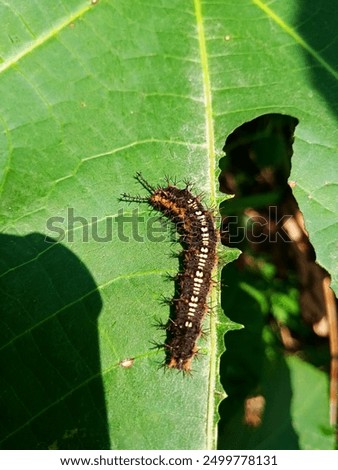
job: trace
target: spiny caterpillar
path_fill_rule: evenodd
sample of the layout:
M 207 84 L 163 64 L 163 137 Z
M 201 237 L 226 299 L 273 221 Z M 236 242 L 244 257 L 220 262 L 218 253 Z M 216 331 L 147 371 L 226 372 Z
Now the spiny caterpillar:
M 142 177 L 141 173 L 137 173 L 135 178 L 149 193 L 148 197 L 131 196 L 125 192 L 120 199 L 129 202 L 147 203 L 168 218 L 175 226 L 180 236 L 179 241 L 183 248 L 182 257 L 182 271 L 177 274 L 177 291 L 172 301 L 173 313 L 166 325 L 167 337 L 164 346 L 166 350 L 166 365 L 170 368 L 175 368 L 187 372 L 191 371 L 191 363 L 198 350 L 196 343 L 201 335 L 201 329 L 202 321 L 208 309 L 207 299 L 212 281 L 212 272 L 216 262 L 217 234 L 212 213 L 204 208 L 198 197 L 192 195 L 187 184 L 184 189 L 180 189 L 168 183 L 167 187 L 153 187 Z

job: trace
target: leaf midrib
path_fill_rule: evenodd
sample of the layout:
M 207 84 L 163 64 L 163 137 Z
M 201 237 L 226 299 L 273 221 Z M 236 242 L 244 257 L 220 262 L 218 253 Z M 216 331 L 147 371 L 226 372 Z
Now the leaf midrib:
M 211 202 L 214 206 L 216 201 L 215 176 L 215 145 L 211 85 L 204 27 L 202 9 L 200 0 L 194 0 L 194 4 L 201 64 L 204 98 L 207 149 L 208 153 L 209 168 L 210 196 Z M 206 424 L 206 449 L 214 449 L 216 440 L 215 433 L 215 391 L 217 371 L 217 359 L 216 316 L 210 316 L 210 349 L 209 364 L 208 387 L 207 417 Z M 215 302 L 215 289 L 213 289 L 212 298 Z

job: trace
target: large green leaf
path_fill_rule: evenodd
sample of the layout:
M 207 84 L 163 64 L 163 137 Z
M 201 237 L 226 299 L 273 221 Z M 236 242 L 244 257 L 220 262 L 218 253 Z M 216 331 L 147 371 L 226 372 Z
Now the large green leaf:
M 131 223 L 123 224 L 128 243 L 121 240 L 119 209 L 134 209 L 116 201 L 121 192 L 139 192 L 132 178 L 139 169 L 152 184 L 161 183 L 165 174 L 193 180 L 197 192 L 204 191 L 206 203 L 215 205 L 217 194 L 215 172 L 225 138 L 237 126 L 264 113 L 285 113 L 298 118 L 291 178 L 296 182 L 295 192 L 320 263 L 330 271 L 337 288 L 334 242 L 335 216 L 335 169 L 337 80 L 332 5 L 327 13 L 325 3 L 277 1 L 268 7 L 259 0 L 209 2 L 101 0 L 94 5 L 86 0 L 47 0 L 36 5 L 22 0 L 1 3 L 0 62 L 1 230 L 1 367 L 3 372 L 1 438 L 3 448 L 213 448 L 216 440 L 217 406 L 223 394 L 219 384 L 218 364 L 224 330 L 235 328 L 217 308 L 217 291 L 213 295 L 214 311 L 207 321 L 208 337 L 200 342 L 204 355 L 195 363 L 191 379 L 169 370 L 165 375 L 157 366 L 163 359 L 163 352 L 151 348 L 151 341 L 163 341 L 163 334 L 154 328 L 155 319 L 167 320 L 169 307 L 159 304 L 159 295 L 173 295 L 173 284 L 164 280 L 163 273 L 177 271 L 177 260 L 169 258 L 170 243 L 154 243 L 146 235 L 149 214 L 144 208 L 139 228 L 144 244 L 131 237 Z M 51 225 L 54 216 L 54 227 L 65 229 L 65 237 L 56 244 L 44 238 L 59 235 Z M 95 230 L 103 237 L 107 224 L 113 228 L 109 242 L 98 241 Z M 136 360 L 131 368 L 122 368 L 120 361 L 133 356 Z

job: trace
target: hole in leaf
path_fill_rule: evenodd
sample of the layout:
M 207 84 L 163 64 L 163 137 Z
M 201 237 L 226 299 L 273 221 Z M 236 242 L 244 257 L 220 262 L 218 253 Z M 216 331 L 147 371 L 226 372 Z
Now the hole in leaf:
M 266 403 L 263 414 L 257 422 L 262 429 L 259 439 L 267 437 L 271 432 L 268 423 L 279 426 L 282 421 L 288 430 L 287 443 L 275 442 L 275 448 L 298 448 L 298 439 L 292 424 L 291 400 L 293 392 L 286 355 L 299 357 L 324 370 L 329 370 L 330 357 L 327 336 L 332 336 L 328 314 L 328 296 L 334 296 L 329 288 L 330 279 L 328 273 L 315 262 L 315 252 L 309 240 L 298 205 L 292 193 L 292 182 L 288 183 L 293 151 L 294 132 L 299 120 L 293 117 L 277 114 L 266 114 L 246 123 L 235 130 L 227 139 L 223 148 L 225 155 L 220 161 L 220 191 L 234 196 L 222 202 L 220 209 L 222 217 L 221 238 L 223 244 L 241 249 L 242 253 L 238 260 L 224 268 L 222 274 L 222 306 L 226 314 L 233 320 L 244 325 L 244 330 L 226 335 L 225 341 L 227 349 L 221 360 L 221 378 L 225 389 L 229 396 L 221 405 L 221 414 L 219 448 L 260 448 L 257 435 L 245 423 L 245 404 L 250 396 L 262 396 Z M 229 440 L 230 425 L 236 427 L 238 434 L 237 447 Z M 278 409 L 271 407 L 272 400 Z M 331 415 L 331 423 L 337 418 Z M 334 392 L 331 384 L 331 397 Z

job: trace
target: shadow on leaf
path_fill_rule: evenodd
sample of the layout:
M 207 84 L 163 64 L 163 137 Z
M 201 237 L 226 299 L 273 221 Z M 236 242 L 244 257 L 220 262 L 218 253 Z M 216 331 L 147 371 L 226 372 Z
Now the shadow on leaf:
M 50 239 L 46 240 L 42 234 L 35 233 L 22 237 L 11 235 L 0 235 L 0 288 L 2 299 L 0 309 L 0 316 L 2 324 L 0 344 L 1 384 L 1 410 L 0 441 L 2 449 L 108 449 L 109 443 L 103 387 L 101 377 L 97 323 L 102 304 L 94 279 L 79 259 L 66 248 Z

